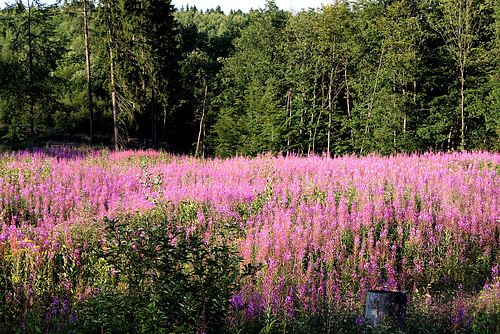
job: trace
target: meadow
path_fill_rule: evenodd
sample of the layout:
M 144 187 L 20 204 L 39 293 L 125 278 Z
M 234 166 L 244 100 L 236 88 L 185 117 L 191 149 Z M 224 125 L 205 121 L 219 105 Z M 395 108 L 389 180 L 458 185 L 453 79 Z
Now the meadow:
M 500 333 L 500 276 L 499 272 L 500 220 L 500 154 L 484 152 L 434 153 L 407 155 L 328 158 L 324 156 L 264 155 L 255 158 L 203 159 L 152 151 L 90 151 L 59 148 L 0 154 L 0 322 L 3 333 L 381 333 Z M 409 299 L 404 329 L 391 324 L 371 329 L 363 317 L 366 293 L 370 288 L 405 292 Z

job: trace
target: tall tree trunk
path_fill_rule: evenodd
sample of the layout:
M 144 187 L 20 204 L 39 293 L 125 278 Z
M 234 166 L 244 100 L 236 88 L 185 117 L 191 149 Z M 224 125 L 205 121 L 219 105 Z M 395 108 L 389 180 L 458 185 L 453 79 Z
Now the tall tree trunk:
M 195 153 L 195 158 L 199 157 L 198 156 L 198 152 L 202 133 L 205 114 L 206 103 L 208 91 L 208 86 L 205 82 L 205 88 L 203 104 L 202 109 L 202 116 L 200 122 L 199 131 L 196 148 Z
M 148 149 L 149 143 L 148 135 L 149 121 L 147 113 L 146 108 L 144 108 L 144 143 L 145 149 Z
M 332 67 L 329 80 L 328 93 L 328 102 L 329 118 L 327 136 L 327 156 L 330 157 L 331 126 L 331 117 L 333 105 L 333 98 L 332 93 L 333 95 L 332 89 L 333 91 L 333 83 L 334 67 Z
M 156 113 L 156 109 L 155 94 L 154 89 L 153 87 L 151 92 L 152 98 L 151 96 L 152 104 L 151 108 L 152 116 L 152 125 L 151 123 L 152 131 L 152 144 L 154 149 L 158 149 L 157 134 L 157 124 Z
M 466 119 L 465 110 L 465 95 L 466 73 L 468 66 L 472 64 L 475 55 L 472 51 L 481 26 L 480 11 L 479 2 L 477 3 L 472 0 L 458 0 L 450 1 L 443 1 L 442 6 L 444 18 L 442 22 L 437 21 L 435 25 L 437 30 L 441 35 L 447 46 L 450 51 L 455 54 L 458 60 L 459 78 L 461 88 L 460 115 L 460 150 L 465 149 Z
M 398 152 L 397 151 L 397 133 L 395 129 L 393 131 L 393 141 L 394 153 Z
M 344 76 L 346 91 L 346 96 L 347 110 L 349 122 L 350 130 L 351 144 L 353 148 L 354 146 L 354 133 L 353 129 L 351 112 L 350 105 L 350 91 L 348 82 L 347 69 L 347 60 L 344 67 Z
M 314 124 L 314 118 L 316 110 L 317 95 L 318 77 L 316 77 L 314 81 L 313 94 L 313 101 L 312 99 L 313 104 L 311 114 L 311 119 L 310 123 L 313 124 Z M 317 125 L 314 130 L 314 133 L 312 137 L 312 152 L 315 152 L 315 139 L 316 137 Z M 322 107 L 321 109 L 319 118 L 321 116 L 322 112 Z
M 447 141 L 447 151 L 449 152 L 451 150 L 452 144 L 451 140 L 454 128 L 454 124 L 451 125 L 453 126 L 451 126 Z
M 118 136 L 117 114 L 116 90 L 115 81 L 114 83 L 115 78 L 114 67 L 113 50 L 114 49 L 110 48 L 111 70 L 110 76 L 111 76 L 112 98 L 112 106 L 113 122 L 114 134 L 115 150 L 119 150 L 120 148 Z
M 149 125 L 149 116 L 147 113 L 148 108 L 146 108 L 147 104 L 147 89 L 146 76 L 145 53 L 145 45 L 146 43 L 144 34 L 142 32 L 144 29 L 144 3 L 142 0 L 140 3 L 141 14 L 140 25 L 141 34 L 136 40 L 141 41 L 141 52 L 142 70 L 141 68 L 142 76 L 142 108 L 144 115 L 144 145 L 147 150 L 149 146 L 149 135 L 148 131 Z M 153 137 L 152 132 L 151 135 Z
M 94 143 L 93 124 L 92 98 L 91 72 L 90 63 L 90 53 L 88 39 L 88 31 L 87 16 L 88 4 L 87 0 L 84 0 L 84 29 L 85 49 L 86 61 L 87 79 L 88 101 L 89 114 L 90 128 L 90 146 L 92 147 Z
M 29 60 L 29 65 L 30 95 L 29 103 L 30 105 L 30 140 L 31 148 L 35 147 L 34 146 L 34 90 L 33 67 L 33 61 L 32 46 L 31 23 L 31 10 L 32 4 L 28 1 L 28 38 Z
M 375 99 L 375 95 L 377 91 L 378 87 L 379 77 L 382 67 L 383 63 L 383 58 L 384 54 L 383 50 L 382 50 L 379 61 L 379 63 L 376 75 L 374 87 L 371 98 L 369 106 L 367 119 L 364 133 L 361 147 L 360 152 L 362 155 L 366 138 L 366 137 L 369 131 L 369 122 L 373 111 Z
M 115 150 L 119 150 L 118 132 L 117 121 L 117 112 L 116 97 L 115 74 L 114 64 L 113 43 L 112 25 L 111 8 L 111 4 L 108 3 L 108 7 L 110 11 L 109 14 L 109 31 L 108 29 L 109 36 L 110 50 L 109 48 L 110 56 L 110 78 L 111 82 L 112 100 L 113 125 L 114 129 L 114 134 Z
M 330 157 L 331 137 L 331 133 L 332 115 L 332 111 L 330 108 L 329 113 L 329 118 L 328 127 L 327 140 L 328 144 L 327 145 L 327 157 Z
M 290 143 L 291 145 L 290 136 L 291 132 L 292 116 L 292 96 L 291 87 L 287 92 L 287 102 L 286 109 L 288 112 L 288 118 L 287 123 L 289 131 L 287 141 L 287 149 L 290 150 Z
M 464 67 L 462 67 L 461 72 L 461 140 L 460 149 L 463 150 L 465 149 L 465 94 L 464 90 L 465 86 L 465 72 Z

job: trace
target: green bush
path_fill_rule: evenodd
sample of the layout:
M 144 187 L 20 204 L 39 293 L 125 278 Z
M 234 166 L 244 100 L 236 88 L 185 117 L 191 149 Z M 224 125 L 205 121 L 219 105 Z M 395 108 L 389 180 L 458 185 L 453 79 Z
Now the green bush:
M 229 245 L 230 239 L 223 229 L 208 242 L 204 240 L 206 234 L 199 228 L 188 228 L 175 226 L 166 216 L 151 214 L 106 220 L 105 247 L 95 254 L 107 262 L 110 278 L 107 284 L 92 298 L 86 300 L 79 311 L 75 331 L 81 333 L 170 333 L 174 332 L 191 333 L 221 333 L 231 305 L 229 301 L 238 286 L 239 279 L 245 274 L 240 268 L 241 259 Z

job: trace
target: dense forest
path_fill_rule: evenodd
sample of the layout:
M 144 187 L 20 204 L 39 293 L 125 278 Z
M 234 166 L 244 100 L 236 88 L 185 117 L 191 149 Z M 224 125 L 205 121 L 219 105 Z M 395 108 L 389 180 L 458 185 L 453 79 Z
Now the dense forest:
M 264 8 L 247 13 L 237 12 L 224 13 L 218 8 L 203 12 L 194 7 L 175 9 L 169 0 L 76 0 L 48 6 L 34 0 L 19 0 L 0 10 L 0 140 L 2 149 L 15 149 L 77 139 L 89 145 L 106 145 L 116 148 L 162 148 L 172 152 L 206 156 L 254 155 L 264 152 L 289 152 L 332 155 L 481 149 L 496 150 L 500 148 L 500 3 L 496 0 L 335 0 L 322 8 L 293 12 L 281 10 L 270 0 Z

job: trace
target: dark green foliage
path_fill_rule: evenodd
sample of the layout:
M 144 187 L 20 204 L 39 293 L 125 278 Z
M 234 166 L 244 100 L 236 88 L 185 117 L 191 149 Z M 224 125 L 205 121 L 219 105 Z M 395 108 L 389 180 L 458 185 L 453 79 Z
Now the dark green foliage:
M 61 55 L 62 45 L 54 33 L 55 24 L 53 20 L 56 10 L 52 7 L 45 7 L 36 1 L 26 3 L 18 1 L 0 12 L 0 43 L 1 47 L 0 58 L 0 124 L 8 126 L 8 131 L 3 140 L 10 143 L 23 142 L 29 142 L 35 128 L 39 127 L 52 126 L 53 122 L 50 112 L 57 104 L 52 95 L 55 89 L 55 80 L 49 76 L 51 72 L 56 66 L 56 61 Z
M 276 12 L 271 1 L 265 11 L 250 16 L 250 23 L 236 42 L 237 52 L 227 63 L 223 71 L 228 88 L 220 97 L 224 99 L 214 128 L 217 134 L 217 151 L 220 155 L 251 154 L 277 150 L 310 153 L 344 154 L 349 153 L 366 154 L 376 152 L 387 155 L 392 153 L 465 148 L 492 147 L 497 140 L 496 127 L 491 122 L 497 104 L 485 102 L 484 96 L 489 94 L 496 102 L 496 89 L 490 90 L 485 86 L 496 57 L 490 56 L 494 10 L 498 5 L 485 1 L 477 15 L 483 16 L 470 31 L 472 52 L 466 56 L 465 97 L 461 103 L 461 78 L 455 57 L 449 43 L 438 30 L 440 6 L 428 6 L 422 2 L 401 0 L 388 2 L 380 1 L 359 1 L 353 4 L 339 1 L 324 7 L 322 12 L 301 12 L 293 16 L 283 16 L 281 25 L 271 25 Z M 274 29 L 286 38 L 274 38 Z M 466 106 L 462 115 L 460 110 L 462 103 Z
M 224 156 L 229 156 L 237 154 L 254 155 L 264 152 L 272 152 L 277 153 L 283 145 L 282 130 L 287 116 L 283 111 L 285 91 L 283 85 L 286 65 L 282 48 L 284 30 L 290 14 L 278 8 L 273 1 L 266 3 L 266 9 L 252 12 L 249 17 L 250 23 L 242 32 L 242 36 L 235 41 L 237 51 L 226 63 L 223 71 L 225 88 L 220 97 L 222 105 L 214 129 L 217 135 L 216 142 L 216 154 Z
M 172 125 L 169 132 L 168 140 L 176 151 L 185 153 L 192 152 L 196 154 L 195 149 L 199 145 L 198 156 L 212 155 L 214 151 L 214 141 L 211 131 L 215 122 L 218 118 L 219 101 L 215 98 L 223 92 L 222 90 L 220 72 L 226 59 L 234 53 L 233 40 L 240 35 L 240 29 L 246 25 L 249 18 L 241 13 L 232 13 L 226 15 L 218 11 L 203 13 L 193 7 L 178 11 L 174 15 L 180 26 L 180 50 L 182 54 L 179 64 L 179 84 L 175 88 L 176 103 L 172 111 L 170 121 Z

